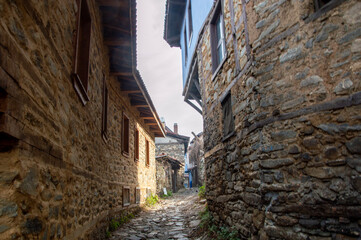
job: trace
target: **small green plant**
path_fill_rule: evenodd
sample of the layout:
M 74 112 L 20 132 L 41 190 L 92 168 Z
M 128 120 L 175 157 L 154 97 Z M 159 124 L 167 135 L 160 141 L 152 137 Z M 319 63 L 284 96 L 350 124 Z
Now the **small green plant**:
M 238 236 L 238 232 L 235 228 L 230 229 L 227 227 L 220 227 L 216 225 L 212 216 L 208 209 L 207 205 L 204 210 L 199 213 L 199 214 L 201 221 L 200 226 L 203 230 L 208 231 L 208 235 L 213 239 L 224 240 L 239 240 L 241 239 L 236 236 Z
M 108 230 L 106 230 L 106 238 L 110 238 L 111 236 L 111 232 L 115 231 L 116 230 L 122 225 L 128 222 L 133 218 L 136 216 L 132 213 L 128 213 L 130 214 L 122 215 L 121 216 L 119 220 L 113 219 L 110 221 Z
M 239 238 L 237 236 L 237 232 L 238 234 L 237 230 L 233 229 L 233 230 L 226 227 L 220 227 L 217 232 L 217 234 L 218 238 L 224 240 L 222 239 L 227 240 L 239 240 Z
M 111 236 L 111 234 L 109 230 L 107 230 L 106 233 L 106 238 L 110 238 Z
M 110 223 L 109 228 L 110 231 L 114 231 L 120 227 L 120 222 L 116 221 L 118 220 L 112 219 Z
M 199 188 L 198 196 L 203 199 L 204 197 L 205 199 L 205 186 L 204 185 L 200 187 Z
M 199 215 L 201 219 L 200 227 L 203 228 L 208 228 L 211 224 L 213 221 L 212 215 L 210 213 L 207 206 L 206 206 L 203 211 L 200 212 Z
M 150 206 L 154 206 L 157 202 L 158 204 L 159 199 L 157 195 L 153 195 L 152 193 L 152 195 L 146 198 L 146 205 Z
M 173 194 L 171 190 L 167 191 L 167 194 L 163 194 L 162 193 L 161 198 L 167 198 L 172 196 Z
M 121 219 L 119 220 L 121 225 L 128 222 L 129 220 L 127 215 L 123 215 L 119 218 Z

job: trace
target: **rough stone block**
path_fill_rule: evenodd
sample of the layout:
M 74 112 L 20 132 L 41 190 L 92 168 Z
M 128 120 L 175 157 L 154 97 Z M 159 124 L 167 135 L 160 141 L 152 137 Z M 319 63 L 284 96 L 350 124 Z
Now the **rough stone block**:
M 350 140 L 351 141 L 346 142 L 346 146 L 348 150 L 352 153 L 359 154 L 361 153 L 361 137 L 356 137 Z
M 25 193 L 34 196 L 36 196 L 38 192 L 37 191 L 37 187 L 39 183 L 38 175 L 38 171 L 35 167 L 31 167 L 29 171 L 24 179 L 20 185 L 20 188 L 19 188 L 22 193 Z
M 323 79 L 317 75 L 312 75 L 314 76 L 311 76 L 301 81 L 300 86 L 303 87 L 307 87 L 317 85 L 322 82 L 323 82 Z
M 292 139 L 296 137 L 297 135 L 298 134 L 294 131 L 290 130 L 282 130 L 284 131 L 280 131 L 271 133 L 271 138 L 275 141 L 283 141 L 288 139 Z
M 303 48 L 300 44 L 298 47 L 292 48 L 287 51 L 287 53 L 283 54 L 279 57 L 280 63 L 284 63 L 290 61 L 296 60 L 301 58 L 303 55 L 302 48 Z
M 14 202 L 9 202 L 8 200 L 4 199 L 0 199 L 0 217 L 4 216 L 15 217 L 19 214 L 17 214 L 18 207 L 16 203 Z
M 295 160 L 287 158 L 285 159 L 272 159 L 264 160 L 260 162 L 260 166 L 267 169 L 274 169 L 279 168 L 285 166 L 291 165 L 294 161 Z

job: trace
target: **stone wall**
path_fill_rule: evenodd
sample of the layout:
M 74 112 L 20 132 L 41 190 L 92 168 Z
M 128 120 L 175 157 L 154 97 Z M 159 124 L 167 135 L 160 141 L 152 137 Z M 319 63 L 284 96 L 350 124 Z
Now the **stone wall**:
M 204 158 L 203 139 L 203 135 L 202 133 L 197 135 L 197 137 L 192 140 L 188 148 L 188 157 L 189 163 L 188 170 L 191 170 L 192 178 L 192 187 L 200 186 L 204 185 L 205 181 L 205 169 Z
M 156 155 L 159 156 L 163 154 L 163 153 L 179 161 L 184 164 L 184 162 L 185 148 L 183 143 L 179 143 L 178 142 L 174 143 L 156 143 Z
M 361 2 L 354 0 L 333 2 L 336 8 L 314 11 L 314 1 L 258 0 L 243 1 L 223 0 L 227 56 L 219 72 L 213 78 L 211 57 L 209 17 L 201 34 L 197 50 L 199 78 L 202 88 L 204 127 L 204 141 L 206 168 L 206 186 L 208 205 L 216 221 L 229 227 L 234 226 L 239 232 L 242 239 L 357 239 L 361 237 L 361 84 L 361 17 Z M 234 135 L 225 140 L 223 135 L 221 99 L 231 92 L 235 128 Z
M 78 10 L 76 1 L 0 1 L 0 83 L 1 127 L 6 126 L 19 140 L 14 140 L 14 144 L 0 151 L 0 234 L 2 239 L 100 239 L 105 236 L 106 226 L 96 225 L 102 222 L 107 225 L 107 219 L 122 211 L 138 206 L 135 202 L 135 188 L 140 187 L 143 202 L 147 189 L 156 190 L 155 175 L 155 153 L 154 136 L 144 124 L 135 108 L 131 107 L 128 97 L 120 92 L 120 86 L 115 77 L 109 75 L 109 62 L 108 49 L 104 46 L 100 21 L 99 10 L 94 1 L 89 1 L 92 24 L 89 81 L 89 102 L 83 107 L 72 85 L 71 74 L 74 56 L 73 34 L 76 28 L 76 14 Z M 103 73 L 105 74 L 109 89 L 108 131 L 109 137 L 107 143 L 102 140 L 101 131 Z M 126 157 L 121 151 L 121 121 L 123 111 L 130 117 L 130 156 Z M 134 161 L 134 130 L 136 126 L 139 130 L 140 148 L 140 161 Z M 130 207 L 123 207 L 122 192 L 124 187 L 130 187 L 131 203 Z M 145 159 L 145 139 L 150 141 L 150 166 L 146 168 Z M 99 235 L 87 235 L 94 230 L 100 228 Z M 4 135 L 1 135 L 1 143 L 10 143 L 8 139 L 3 142 Z
M 156 186 L 157 184 L 156 193 L 160 196 L 164 194 L 163 189 L 164 188 L 166 188 L 168 192 L 169 190 L 173 191 L 172 188 L 172 170 L 171 165 L 168 161 L 160 160 L 156 159 Z
M 160 156 L 164 154 L 179 161 L 182 165 L 176 174 L 177 174 L 177 189 L 180 189 L 184 187 L 184 169 L 185 161 L 184 157 L 185 153 L 185 147 L 183 142 L 179 142 L 177 139 L 167 136 L 166 138 L 161 141 L 156 141 L 156 146 L 155 153 L 156 151 L 156 156 Z M 168 138 L 170 140 L 167 142 Z

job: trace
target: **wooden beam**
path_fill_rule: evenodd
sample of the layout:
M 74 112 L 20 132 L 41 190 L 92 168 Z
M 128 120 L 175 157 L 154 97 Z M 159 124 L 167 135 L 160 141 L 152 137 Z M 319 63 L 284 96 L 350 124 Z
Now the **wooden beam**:
M 115 46 L 113 47 L 121 46 L 130 47 L 131 43 L 130 45 L 130 41 L 118 40 L 114 40 L 108 39 L 110 40 L 106 40 L 104 41 L 105 45 L 110 46 Z
M 194 79 L 193 82 L 197 89 L 199 93 L 200 96 L 201 94 L 200 85 L 199 87 L 198 79 Z
M 203 105 L 199 98 L 192 93 L 190 91 L 189 94 L 195 101 L 196 99 L 196 102 L 201 106 L 199 107 L 203 107 Z
M 154 117 L 152 116 L 142 116 L 139 118 L 144 119 L 154 119 Z
M 149 108 L 149 105 L 145 104 L 136 104 L 131 106 L 134 106 L 132 107 L 141 108 Z
M 139 90 L 121 90 L 121 93 L 125 94 L 129 94 L 140 93 L 142 92 Z
M 157 126 L 158 124 L 159 123 L 151 122 L 146 123 L 148 122 L 144 123 L 147 125 L 153 125 Z
M 97 1 L 100 7 L 101 6 L 118 7 L 129 7 L 129 5 L 127 3 L 128 1 L 109 0 L 97 0 Z
M 196 105 L 189 101 L 189 99 L 185 99 L 185 103 L 186 102 L 191 106 L 198 112 L 202 115 L 202 110 L 199 109 Z
M 124 76 L 129 77 L 134 75 L 130 72 L 110 72 L 110 75 L 113 76 Z
M 113 30 L 122 32 L 128 34 L 130 34 L 130 30 L 128 29 L 124 29 L 117 26 L 110 25 L 108 24 L 104 24 L 104 27 L 107 28 L 113 29 Z
M 131 98 L 135 100 L 138 100 L 144 102 L 144 98 L 145 99 L 143 95 L 131 95 Z M 133 93 L 136 94 L 138 93 Z

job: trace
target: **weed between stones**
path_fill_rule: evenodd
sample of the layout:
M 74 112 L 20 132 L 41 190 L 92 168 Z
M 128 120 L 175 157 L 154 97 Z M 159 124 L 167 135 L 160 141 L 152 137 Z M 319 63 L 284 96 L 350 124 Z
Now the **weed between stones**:
M 115 231 L 124 224 L 128 222 L 133 218 L 136 216 L 132 213 L 128 213 L 130 214 L 123 215 L 118 219 L 113 219 L 110 221 L 108 229 L 106 231 L 106 238 L 110 238 L 111 236 L 111 232 L 113 232 Z
M 210 212 L 209 211 L 207 205 L 201 213 L 200 211 L 199 215 L 201 219 L 201 222 L 199 226 L 202 230 L 202 231 L 207 232 L 208 236 L 213 239 L 222 240 L 239 240 L 241 239 L 237 237 L 239 232 L 235 229 L 221 226 L 217 226 Z M 201 188 L 205 186 L 200 187 Z

